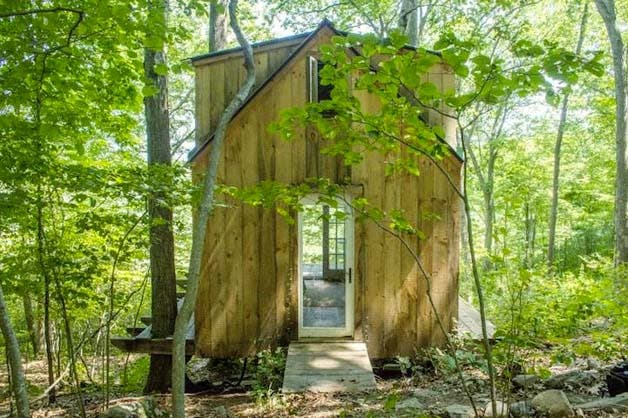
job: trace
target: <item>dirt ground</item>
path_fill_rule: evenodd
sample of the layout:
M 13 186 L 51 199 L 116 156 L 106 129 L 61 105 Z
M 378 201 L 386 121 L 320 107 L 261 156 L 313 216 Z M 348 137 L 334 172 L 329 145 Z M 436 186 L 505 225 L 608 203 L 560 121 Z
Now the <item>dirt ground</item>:
M 427 416 L 442 416 L 446 406 L 458 403 L 468 405 L 469 401 L 454 376 L 439 376 L 431 374 L 412 379 L 396 376 L 387 379 L 377 377 L 377 390 L 368 393 L 320 394 L 311 393 L 290 395 L 275 395 L 262 401 L 256 400 L 254 392 L 231 388 L 219 388 L 212 391 L 187 395 L 187 416 L 197 418 L 238 416 L 245 417 L 316 417 L 413 417 L 426 415 L 418 415 L 418 411 L 399 409 L 399 405 L 410 398 L 416 399 L 424 406 L 423 411 Z M 70 387 L 62 387 L 55 405 L 49 406 L 45 397 L 31 396 L 33 418 L 54 417 L 79 417 L 75 396 L 68 392 Z M 96 417 L 104 410 L 103 392 L 87 385 L 84 389 L 84 396 L 88 417 Z M 30 386 L 46 387 L 46 369 L 43 360 L 26 364 L 26 371 Z M 471 378 L 470 389 L 477 406 L 481 411 L 488 401 L 488 391 L 484 378 Z M 10 413 L 6 368 L 0 372 L 0 418 L 8 417 Z M 587 402 L 599 396 L 591 387 L 566 393 L 573 403 Z M 110 406 L 137 402 L 143 398 L 139 394 L 115 393 L 120 387 L 115 387 Z M 153 399 L 165 416 L 170 408 L 170 395 L 153 395 Z M 593 417 L 619 417 L 628 415 L 614 413 L 596 412 L 580 416 Z M 526 394 L 514 391 L 512 400 L 524 399 Z

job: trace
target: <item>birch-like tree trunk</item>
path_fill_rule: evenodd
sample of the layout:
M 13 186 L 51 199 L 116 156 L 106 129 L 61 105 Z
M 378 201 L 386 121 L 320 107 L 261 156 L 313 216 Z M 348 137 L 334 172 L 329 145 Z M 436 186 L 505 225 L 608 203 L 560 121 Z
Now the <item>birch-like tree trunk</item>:
M 556 227 L 558 211 L 558 203 L 560 175 L 561 148 L 565 130 L 570 92 L 568 90 L 564 95 L 561 106 L 559 123 L 557 133 L 554 150 L 554 159 L 551 206 L 550 209 L 548 239 L 547 263 L 548 269 L 553 266 L 555 255 L 555 243 Z M 585 2 L 580 25 L 576 49 L 575 53 L 579 55 L 581 52 L 585 34 L 588 15 L 588 2 Z
M 9 362 L 11 373 L 11 385 L 14 396 L 16 400 L 17 414 L 17 418 L 30 418 L 28 394 L 25 379 L 24 372 L 21 361 L 21 357 L 19 345 L 10 320 L 9 314 L 5 302 L 1 285 L 0 287 L 0 327 L 6 343 L 7 351 L 7 357 Z
M 224 0 L 219 0 L 210 2 L 209 19 L 208 42 L 208 51 L 210 52 L 223 49 L 227 43 L 227 24 L 226 13 L 225 11 L 227 2 Z
M 203 190 L 201 203 L 197 210 L 197 220 L 193 232 L 193 238 L 189 266 L 189 275 L 186 294 L 182 305 L 176 319 L 173 347 L 172 389 L 173 414 L 174 418 L 183 418 L 185 414 L 185 399 L 184 395 L 185 383 L 185 344 L 188 324 L 196 305 L 202 255 L 208 221 L 214 207 L 214 192 L 218 167 L 228 124 L 240 106 L 247 98 L 251 92 L 255 83 L 255 69 L 252 48 L 242 32 L 237 20 L 237 0 L 231 0 L 228 8 L 231 27 L 243 51 L 245 65 L 247 76 L 243 85 L 220 117 L 210 148 L 208 168 L 203 181 Z
M 506 118 L 510 109 L 507 100 L 499 109 L 495 115 L 490 133 L 488 135 L 486 149 L 486 156 L 483 160 L 478 158 L 471 143 L 473 133 L 467 137 L 465 146 L 468 154 L 468 158 L 470 162 L 481 189 L 483 198 L 485 227 L 484 232 L 484 247 L 487 254 L 490 257 L 493 251 L 493 235 L 495 216 L 494 189 L 494 182 L 495 166 L 499 153 L 500 146 L 498 142 L 502 134 Z M 486 258 L 483 263 L 485 269 L 489 269 L 491 264 L 489 258 Z M 486 172 L 483 171 L 483 165 L 486 165 Z
M 408 43 L 412 46 L 417 46 L 418 40 L 419 23 L 418 22 L 418 5 L 417 0 L 402 0 L 399 21 L 399 27 L 408 37 Z
M 150 228 L 151 308 L 153 338 L 164 338 L 173 335 L 177 308 L 176 295 L 176 279 L 174 257 L 174 240 L 172 228 L 172 210 L 167 201 L 166 193 L 169 176 L 165 173 L 172 163 L 169 129 L 168 80 L 163 71 L 166 64 L 165 46 L 158 49 L 144 48 L 144 68 L 146 79 L 158 89 L 155 94 L 144 98 L 147 144 L 147 153 L 149 168 L 157 171 L 160 175 L 162 182 L 159 190 L 155 190 L 149 198 L 148 205 Z M 150 367 L 145 392 L 165 392 L 170 388 L 171 378 L 172 360 L 170 355 L 151 354 Z M 150 12 L 153 35 L 165 41 L 168 0 L 158 0 L 151 4 Z
M 628 149 L 627 145 L 628 139 L 628 134 L 627 130 L 628 122 L 628 70 L 626 66 L 628 52 L 626 50 L 618 24 L 614 0 L 595 0 L 598 11 L 604 22 L 611 47 L 615 85 L 616 111 L 616 176 L 615 215 L 615 264 L 618 266 L 622 264 L 628 264 Z

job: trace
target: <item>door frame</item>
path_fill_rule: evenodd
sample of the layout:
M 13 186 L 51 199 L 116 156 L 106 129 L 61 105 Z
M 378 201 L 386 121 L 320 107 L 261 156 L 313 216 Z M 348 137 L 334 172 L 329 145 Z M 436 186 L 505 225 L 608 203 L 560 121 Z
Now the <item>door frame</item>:
M 343 200 L 336 197 L 339 207 L 343 208 L 347 216 L 345 220 L 345 323 L 345 327 L 303 327 L 303 287 L 302 283 L 303 279 L 302 253 L 303 247 L 302 243 L 303 233 L 302 229 L 303 225 L 303 212 L 298 212 L 298 239 L 297 243 L 298 251 L 298 264 L 297 279 L 298 297 L 297 301 L 298 307 L 298 338 L 326 338 L 353 337 L 355 325 L 355 279 L 354 256 L 355 243 L 354 240 L 354 217 L 352 207 L 346 202 L 351 200 L 349 196 L 345 195 Z M 302 199 L 301 203 L 305 205 L 318 204 L 320 194 L 312 194 Z

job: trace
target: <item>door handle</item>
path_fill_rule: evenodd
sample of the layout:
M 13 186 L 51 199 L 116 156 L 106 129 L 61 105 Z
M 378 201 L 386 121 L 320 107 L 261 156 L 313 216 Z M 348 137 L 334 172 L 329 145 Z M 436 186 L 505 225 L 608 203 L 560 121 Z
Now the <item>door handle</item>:
M 351 284 L 352 282 L 352 270 L 351 266 L 348 270 L 348 283 Z

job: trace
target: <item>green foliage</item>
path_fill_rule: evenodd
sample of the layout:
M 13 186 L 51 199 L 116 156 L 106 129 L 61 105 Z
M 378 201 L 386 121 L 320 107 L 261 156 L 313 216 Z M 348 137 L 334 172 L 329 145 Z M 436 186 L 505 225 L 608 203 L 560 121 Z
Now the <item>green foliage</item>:
M 389 412 L 391 412 L 395 410 L 396 405 L 400 399 L 400 395 L 397 393 L 392 393 L 386 397 L 383 407 L 384 411 Z
M 126 393 L 142 393 L 145 383 L 150 363 L 149 362 L 150 360 L 148 356 L 142 356 L 132 361 L 125 367 L 121 382 L 122 390 Z
M 286 360 L 286 351 L 282 348 L 277 348 L 274 350 L 266 350 L 258 352 L 255 357 L 255 382 L 253 389 L 255 396 L 258 401 L 267 401 L 276 393 L 280 390 L 282 383 Z
M 584 258 L 582 266 L 576 273 L 571 271 L 558 275 L 548 274 L 544 268 L 514 270 L 507 264 L 488 273 L 489 305 L 491 309 L 490 316 L 499 328 L 496 337 L 507 343 L 514 344 L 520 347 L 538 347 L 543 341 L 557 345 L 556 360 L 564 363 L 577 356 L 594 356 L 609 360 L 619 353 L 628 336 L 624 302 L 627 296 L 625 286 L 620 285 L 623 272 L 615 270 L 611 260 L 598 257 Z

